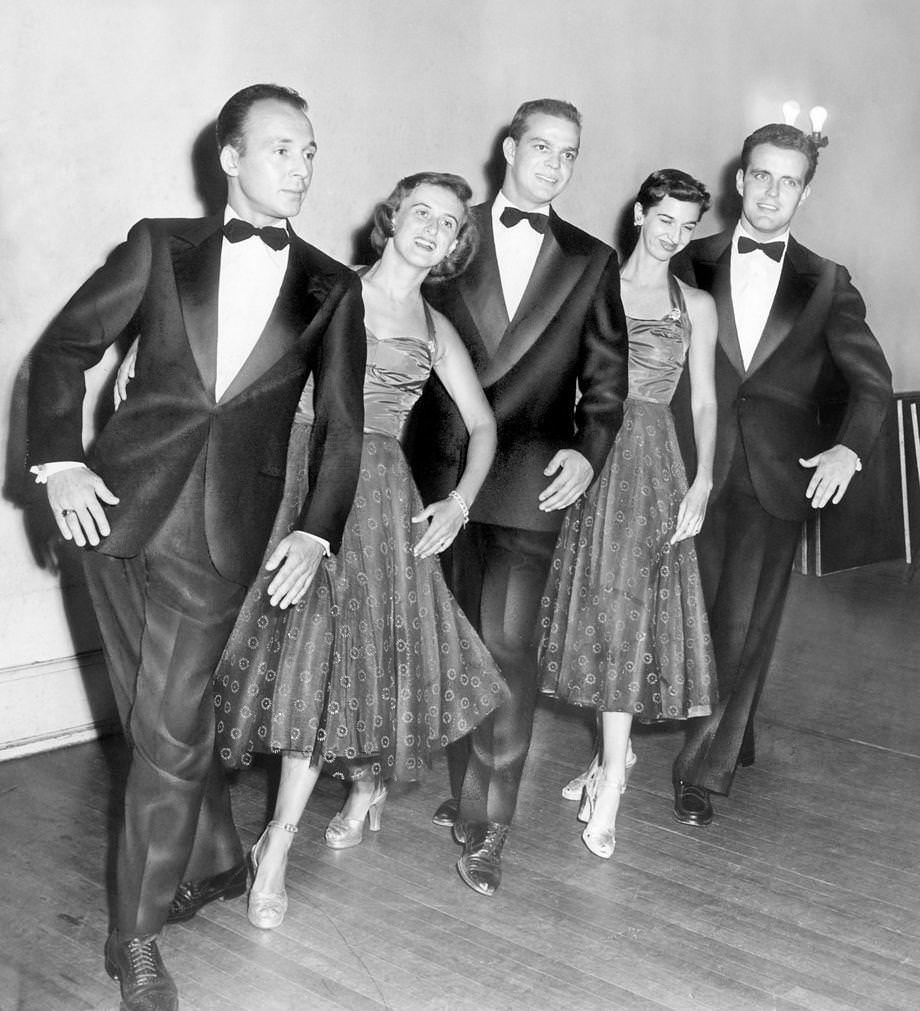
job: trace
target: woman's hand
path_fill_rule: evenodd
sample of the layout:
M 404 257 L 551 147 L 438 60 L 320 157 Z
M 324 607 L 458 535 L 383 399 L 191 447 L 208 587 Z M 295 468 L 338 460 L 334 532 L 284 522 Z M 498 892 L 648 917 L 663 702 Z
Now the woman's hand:
M 695 480 L 680 504 L 676 528 L 669 543 L 673 545 L 686 538 L 696 536 L 701 528 L 704 520 L 711 488 L 711 482 L 703 482 Z
M 457 534 L 464 524 L 464 514 L 459 504 L 452 497 L 431 504 L 420 513 L 412 517 L 412 523 L 420 523 L 430 519 L 428 527 L 413 549 L 414 557 L 423 558 L 442 552 L 452 544 Z
M 132 344 L 117 371 L 113 392 L 114 405 L 116 412 L 122 402 L 127 400 L 127 387 L 130 380 L 134 378 L 139 338 L 136 338 Z

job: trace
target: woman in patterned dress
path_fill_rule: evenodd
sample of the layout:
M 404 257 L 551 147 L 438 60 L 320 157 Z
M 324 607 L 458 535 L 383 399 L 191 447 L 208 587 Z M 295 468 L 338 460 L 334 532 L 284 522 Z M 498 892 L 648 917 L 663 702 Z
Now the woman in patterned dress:
M 708 294 L 685 286 L 669 273 L 669 260 L 687 244 L 710 199 L 703 185 L 685 173 L 667 168 L 647 177 L 633 205 L 638 242 L 621 269 L 622 296 L 629 332 L 629 391 L 623 425 L 603 470 L 586 495 L 569 509 L 559 537 L 542 605 L 540 661 L 544 690 L 568 702 L 597 709 L 601 726 L 600 752 L 586 772 L 565 789 L 584 783 L 579 819 L 588 822 L 581 836 L 591 852 L 608 859 L 614 851 L 616 815 L 633 758 L 629 745 L 630 723 L 680 719 L 709 713 L 715 694 L 714 661 L 692 537 L 700 531 L 711 489 L 716 417 L 713 365 L 717 323 L 714 302 Z M 688 489 L 669 404 L 684 365 L 689 357 L 694 431 L 699 463 L 693 483 Z
M 508 697 L 497 667 L 446 586 L 437 555 L 453 542 L 491 464 L 496 440 L 494 419 L 461 339 L 446 318 L 429 307 L 420 294 L 423 280 L 456 275 L 475 253 L 476 233 L 468 212 L 471 189 L 458 175 L 428 172 L 404 178 L 375 210 L 372 242 L 381 257 L 362 274 L 368 349 L 364 396 L 364 446 L 356 495 L 337 557 L 325 559 L 311 585 L 285 610 L 268 590 L 278 563 L 274 548 L 293 527 L 308 490 L 308 459 L 313 417 L 311 384 L 305 389 L 291 433 L 284 495 L 259 576 L 249 591 L 216 672 L 214 683 L 218 748 L 228 766 L 248 765 L 254 751 L 282 753 L 281 781 L 272 819 L 249 854 L 253 877 L 247 916 L 254 925 L 270 930 L 282 922 L 288 903 L 284 883 L 288 852 L 307 802 L 325 762 L 346 768 L 353 783 L 344 808 L 326 827 L 326 844 L 339 849 L 362 842 L 366 827 L 377 830 L 389 779 L 416 780 L 435 750 L 465 735 Z M 445 500 L 423 507 L 398 441 L 404 423 L 432 370 L 451 394 L 469 432 L 466 465 L 458 485 Z M 120 371 L 116 400 L 124 395 L 131 368 L 130 354 Z
M 381 257 L 362 275 L 369 357 L 365 385 L 365 437 L 357 492 L 337 558 L 327 560 L 306 596 L 295 608 L 282 612 L 267 598 L 268 572 L 251 588 L 214 679 L 218 746 L 228 764 L 245 763 L 252 750 L 282 751 L 282 774 L 274 815 L 250 854 L 254 878 L 249 900 L 249 920 L 264 929 L 280 925 L 286 908 L 284 881 L 288 849 L 324 761 L 339 760 L 367 774 L 355 774 L 346 805 L 326 829 L 326 843 L 339 849 L 362 842 L 366 824 L 377 830 L 388 779 L 415 780 L 434 750 L 466 734 L 505 699 L 507 691 L 488 652 L 446 587 L 437 555 L 453 542 L 490 466 L 495 447 L 495 422 L 462 342 L 447 320 L 428 306 L 419 290 L 426 277 L 450 276 L 468 264 L 476 244 L 467 205 L 472 193 L 466 181 L 448 174 L 422 173 L 401 180 L 388 200 L 377 207 L 372 240 Z M 466 467 L 456 489 L 447 498 L 423 508 L 398 441 L 404 423 L 432 370 L 450 392 L 469 432 Z M 292 431 L 285 498 L 266 557 L 296 516 L 305 490 L 306 458 L 310 438 L 311 398 L 307 390 Z

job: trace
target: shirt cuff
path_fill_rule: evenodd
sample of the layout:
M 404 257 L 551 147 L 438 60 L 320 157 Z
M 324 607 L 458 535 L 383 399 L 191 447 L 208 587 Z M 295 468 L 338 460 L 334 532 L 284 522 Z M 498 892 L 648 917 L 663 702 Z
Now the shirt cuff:
M 79 461 L 58 461 L 32 466 L 29 471 L 35 475 L 36 483 L 41 484 L 46 484 L 49 476 L 62 471 L 79 467 L 84 469 L 88 469 L 85 464 Z

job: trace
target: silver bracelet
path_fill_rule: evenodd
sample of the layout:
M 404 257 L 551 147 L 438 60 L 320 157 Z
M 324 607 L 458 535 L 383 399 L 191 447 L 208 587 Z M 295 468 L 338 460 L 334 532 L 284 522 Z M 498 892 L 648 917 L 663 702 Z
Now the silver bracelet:
M 463 517 L 463 525 L 466 526 L 469 520 L 470 513 L 469 508 L 462 495 L 455 489 L 450 491 L 448 497 L 458 504 L 461 510 Z

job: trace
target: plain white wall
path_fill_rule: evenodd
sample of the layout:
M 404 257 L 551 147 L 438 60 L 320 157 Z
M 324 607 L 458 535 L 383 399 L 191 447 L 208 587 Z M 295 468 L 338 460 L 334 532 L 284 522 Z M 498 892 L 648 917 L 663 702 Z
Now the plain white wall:
M 196 140 L 231 92 L 257 80 L 293 85 L 309 99 L 320 148 L 312 190 L 295 228 L 311 241 L 346 261 L 374 203 L 401 175 L 427 167 L 466 174 L 480 198 L 487 194 L 484 167 L 497 134 L 521 100 L 545 95 L 570 98 L 584 113 L 583 147 L 572 186 L 559 203 L 559 211 L 590 231 L 611 241 L 619 214 L 645 175 L 655 167 L 678 166 L 704 179 L 718 193 L 748 131 L 778 117 L 784 99 L 828 106 L 830 146 L 823 152 L 811 199 L 795 224 L 804 243 L 848 265 L 869 305 L 869 318 L 891 360 L 897 389 L 920 388 L 920 361 L 914 351 L 915 236 L 920 217 L 913 171 L 918 162 L 920 107 L 916 55 L 920 16 L 913 0 L 772 0 L 657 0 L 502 0 L 76 0 L 6 0 L 0 18 L 0 173 L 0 238 L 3 268 L 0 292 L 0 427 L 9 438 L 5 499 L 0 504 L 4 578 L 0 584 L 0 668 L 65 656 L 96 644 L 77 569 L 65 567 L 65 594 L 56 575 L 35 565 L 16 496 L 22 492 L 17 463 L 19 404 L 13 402 L 15 377 L 27 353 L 56 310 L 141 216 L 201 214 L 191 156 Z M 89 380 L 93 392 L 108 378 L 109 361 Z M 724 223 L 714 210 L 705 221 L 705 232 Z

